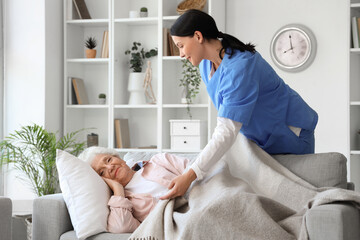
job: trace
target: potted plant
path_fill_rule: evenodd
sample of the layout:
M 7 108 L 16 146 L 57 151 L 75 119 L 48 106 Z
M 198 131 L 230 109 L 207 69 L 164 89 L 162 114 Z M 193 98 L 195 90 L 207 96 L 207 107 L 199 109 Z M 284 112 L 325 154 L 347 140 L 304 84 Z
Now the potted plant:
M 143 86 L 144 85 L 145 73 L 142 72 L 142 68 L 144 63 L 144 59 L 149 58 L 156 56 L 158 52 L 157 48 L 146 51 L 141 47 L 141 43 L 137 42 L 133 42 L 132 48 L 124 52 L 126 55 L 130 55 L 130 68 L 134 71 L 129 74 L 128 90 L 130 93 L 129 104 L 145 104 L 146 102 Z
M 104 93 L 100 93 L 98 96 L 98 103 L 101 104 L 105 104 L 106 102 L 106 94 Z
M 199 92 L 199 87 L 201 82 L 201 78 L 200 74 L 199 69 L 198 67 L 192 65 L 191 62 L 186 59 L 183 59 L 182 62 L 183 63 L 182 68 L 183 69 L 182 74 L 182 79 L 181 77 L 179 86 L 183 87 L 181 102 L 187 104 L 187 112 L 191 120 L 192 117 L 189 104 L 193 103 L 193 101 L 196 97 L 196 96 Z
M 88 37 L 85 42 L 85 47 L 87 48 L 86 51 L 86 57 L 89 58 L 95 58 L 96 56 L 96 49 L 94 49 L 97 45 L 96 39 L 93 37 Z
M 48 132 L 41 126 L 35 124 L 31 126 L 24 126 L 19 130 L 10 135 L 0 142 L 0 165 L 10 164 L 25 175 L 25 178 L 21 177 L 22 180 L 28 182 L 31 186 L 34 192 L 39 196 L 56 193 L 60 191 L 56 166 L 56 149 L 64 150 L 74 155 L 78 155 L 85 147 L 85 142 L 78 142 L 75 137 L 84 129 L 72 132 L 60 138 L 57 138 L 55 133 Z
M 140 17 L 147 17 L 148 15 L 148 9 L 146 7 L 142 7 L 140 10 Z

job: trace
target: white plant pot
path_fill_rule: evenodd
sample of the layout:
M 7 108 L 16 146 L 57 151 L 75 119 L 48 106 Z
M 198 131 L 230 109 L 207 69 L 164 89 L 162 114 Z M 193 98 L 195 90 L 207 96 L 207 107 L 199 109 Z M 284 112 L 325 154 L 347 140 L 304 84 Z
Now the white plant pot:
M 146 104 L 146 101 L 145 94 L 143 86 L 145 77 L 145 73 L 138 73 L 132 72 L 134 73 L 130 73 L 129 78 L 128 86 L 128 90 L 130 93 L 129 101 L 129 105 L 133 105 Z
M 104 98 L 98 98 L 98 104 L 106 104 L 106 99 Z

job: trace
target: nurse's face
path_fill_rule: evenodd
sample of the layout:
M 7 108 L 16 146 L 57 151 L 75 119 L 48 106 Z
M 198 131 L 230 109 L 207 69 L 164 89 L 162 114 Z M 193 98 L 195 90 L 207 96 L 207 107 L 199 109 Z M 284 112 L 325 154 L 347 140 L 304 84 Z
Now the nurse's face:
M 202 43 L 204 40 L 201 33 L 202 32 L 196 31 L 192 37 L 186 37 L 172 36 L 172 38 L 177 47 L 179 48 L 180 56 L 182 58 L 188 59 L 194 66 L 198 66 L 203 58 L 203 47 Z

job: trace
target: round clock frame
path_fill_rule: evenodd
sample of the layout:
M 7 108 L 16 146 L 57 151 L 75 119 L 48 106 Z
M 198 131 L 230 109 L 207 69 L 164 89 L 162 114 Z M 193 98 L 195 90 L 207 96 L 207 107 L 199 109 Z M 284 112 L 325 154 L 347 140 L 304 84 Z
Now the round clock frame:
M 316 49 L 317 45 L 315 36 L 310 29 L 303 25 L 299 24 L 289 24 L 279 29 L 275 34 L 272 39 L 270 47 L 270 51 L 271 57 L 276 66 L 285 71 L 292 72 L 298 72 L 303 70 L 310 66 L 314 59 L 316 54 Z M 293 34 L 294 42 L 291 38 L 291 35 L 289 35 L 289 42 L 283 43 L 284 39 L 284 34 L 289 33 L 289 32 Z

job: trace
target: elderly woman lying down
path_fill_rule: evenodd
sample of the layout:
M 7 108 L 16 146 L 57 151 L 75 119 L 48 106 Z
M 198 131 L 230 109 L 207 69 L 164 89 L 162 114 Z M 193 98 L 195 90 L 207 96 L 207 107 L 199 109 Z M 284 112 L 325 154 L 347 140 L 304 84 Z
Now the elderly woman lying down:
M 80 159 L 89 163 L 94 170 L 100 175 L 111 189 L 113 193 L 108 203 L 110 209 L 110 213 L 108 219 L 108 232 L 117 233 L 133 232 L 147 216 L 157 203 L 160 197 L 166 194 L 168 190 L 167 188 L 173 178 L 182 174 L 185 170 L 189 161 L 174 155 L 168 154 L 157 154 L 148 161 L 137 162 L 131 169 L 122 158 L 121 160 L 116 150 L 100 147 L 91 147 L 84 150 L 79 156 Z

